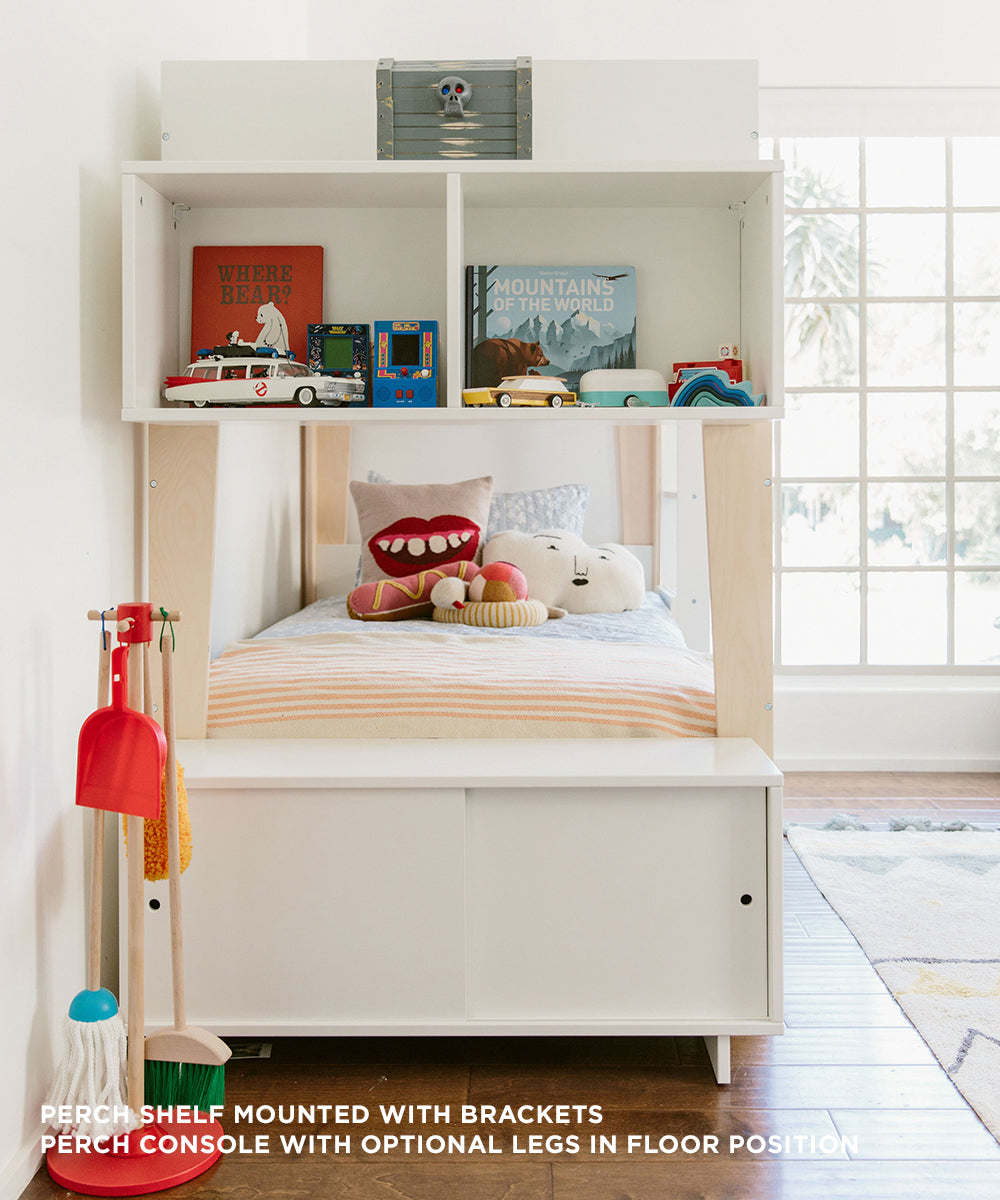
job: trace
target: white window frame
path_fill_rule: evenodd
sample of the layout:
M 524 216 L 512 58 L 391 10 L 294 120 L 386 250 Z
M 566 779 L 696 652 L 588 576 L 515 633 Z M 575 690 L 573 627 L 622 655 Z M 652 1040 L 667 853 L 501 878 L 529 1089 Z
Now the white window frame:
M 1000 392 L 1000 382 L 995 386 L 955 386 L 953 360 L 955 302 L 997 301 L 996 295 L 955 297 L 952 272 L 954 213 L 1000 212 L 1000 206 L 958 208 L 953 204 L 952 137 L 1000 136 L 1000 89 L 774 89 L 761 95 L 761 127 L 775 146 L 764 153 L 780 159 L 781 140 L 799 137 L 851 137 L 860 139 L 858 207 L 790 209 L 810 216 L 832 214 L 859 218 L 859 276 L 863 290 L 867 276 L 867 219 L 871 214 L 892 213 L 945 215 L 946 280 L 943 296 L 838 296 L 835 302 L 857 307 L 859 319 L 859 380 L 857 386 L 787 388 L 798 395 L 844 394 L 859 397 L 859 474 L 846 476 L 782 476 L 780 429 L 776 431 L 775 625 L 776 671 L 788 675 L 957 676 L 996 675 L 995 664 L 955 664 L 955 583 L 958 573 L 970 570 L 1000 572 L 1000 563 L 967 565 L 955 563 L 954 514 L 955 485 L 965 482 L 1000 483 L 1000 476 L 957 476 L 954 471 L 954 412 L 956 395 Z M 784 664 L 781 659 L 782 579 L 788 574 L 821 573 L 855 574 L 859 580 L 860 626 L 859 662 L 855 664 Z M 946 663 L 886 664 L 868 662 L 868 581 L 870 572 L 946 575 Z M 867 466 L 867 412 L 869 395 L 900 392 L 945 395 L 947 464 L 944 475 L 869 476 Z M 949 524 L 945 562 L 896 566 L 868 565 L 867 494 L 870 483 L 943 483 Z M 867 315 L 870 307 L 886 303 L 943 304 L 945 313 L 946 377 L 942 385 L 912 387 L 868 385 L 867 378 Z M 780 489 L 784 483 L 836 482 L 859 487 L 859 562 L 849 565 L 787 566 L 782 562 Z M 868 209 L 865 194 L 865 138 L 906 136 L 940 138 L 945 142 L 946 193 L 944 206 Z M 830 303 L 830 296 L 788 298 L 785 304 Z

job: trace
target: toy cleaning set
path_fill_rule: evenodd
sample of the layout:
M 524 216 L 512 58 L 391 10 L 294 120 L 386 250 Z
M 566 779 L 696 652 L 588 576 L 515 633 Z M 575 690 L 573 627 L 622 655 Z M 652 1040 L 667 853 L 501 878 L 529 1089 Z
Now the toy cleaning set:
M 220 1157 L 222 1128 L 215 1116 L 224 1101 L 224 1065 L 232 1051 L 219 1037 L 186 1023 L 180 876 L 191 855 L 187 798 L 176 756 L 173 671 L 174 627 L 181 614 L 161 608 L 158 641 L 162 671 L 162 726 L 155 721 L 150 665 L 154 632 L 153 605 L 135 602 L 88 616 L 101 622 L 97 709 L 82 725 L 78 741 L 76 804 L 92 809 L 92 846 L 87 987 L 73 998 L 64 1022 L 64 1056 L 43 1110 L 53 1132 L 43 1137 L 50 1177 L 70 1190 L 91 1195 L 139 1195 L 163 1190 L 201 1175 Z M 104 812 L 122 813 L 127 839 L 127 927 L 128 1027 L 123 1024 L 114 995 L 100 984 Z M 144 1034 L 144 936 L 143 879 L 169 879 L 174 1026 Z M 110 619 L 119 642 L 111 648 Z

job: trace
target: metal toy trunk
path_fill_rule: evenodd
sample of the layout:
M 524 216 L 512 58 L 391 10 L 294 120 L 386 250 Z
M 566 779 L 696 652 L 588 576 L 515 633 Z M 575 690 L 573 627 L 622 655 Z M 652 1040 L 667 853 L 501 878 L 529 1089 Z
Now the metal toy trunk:
M 398 62 L 390 58 L 379 59 L 376 72 L 378 159 L 531 159 L 531 58 L 521 56 L 515 60 L 478 61 Z

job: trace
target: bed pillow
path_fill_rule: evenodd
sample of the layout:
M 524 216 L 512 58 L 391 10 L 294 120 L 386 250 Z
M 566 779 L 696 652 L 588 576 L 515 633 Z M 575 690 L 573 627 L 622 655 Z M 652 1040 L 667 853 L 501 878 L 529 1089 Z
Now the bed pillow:
M 618 544 L 588 545 L 575 535 L 566 530 L 552 530 L 532 534 L 515 531 L 501 533 L 489 541 L 484 552 L 484 564 L 500 561 L 515 564 L 526 576 L 529 595 L 548 607 L 560 607 L 571 613 L 611 613 L 640 608 L 645 596 L 644 572 L 641 562 L 631 551 Z
M 549 488 L 512 492 L 493 493 L 485 537 L 486 542 L 500 531 L 514 530 L 531 533 L 546 529 L 562 529 L 582 537 L 590 490 L 587 484 L 567 484 Z M 366 475 L 369 483 L 389 484 L 392 480 L 370 469 Z
M 579 484 L 567 484 L 550 488 L 515 492 L 495 493 L 492 499 L 486 536 L 487 542 L 498 532 L 513 530 L 530 533 L 546 529 L 563 529 L 582 537 L 589 495 L 589 486 Z
M 492 476 L 448 484 L 425 484 L 413 485 L 351 481 L 350 489 L 357 513 L 361 537 L 360 583 L 364 583 L 386 577 L 399 578 L 451 562 L 480 562 L 492 491 Z

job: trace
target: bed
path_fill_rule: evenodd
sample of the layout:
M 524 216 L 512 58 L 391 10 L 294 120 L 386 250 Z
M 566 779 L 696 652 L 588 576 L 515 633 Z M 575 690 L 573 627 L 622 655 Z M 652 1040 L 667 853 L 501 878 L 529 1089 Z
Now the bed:
M 701 421 L 712 607 L 713 655 L 689 648 L 655 578 L 640 609 L 608 619 L 566 617 L 533 630 L 484 632 L 413 621 L 381 626 L 348 620 L 342 597 L 314 598 L 310 569 L 325 512 L 343 501 L 345 471 L 316 471 L 316 460 L 347 462 L 338 426 L 303 431 L 305 603 L 301 611 L 227 647 L 213 662 L 208 656 L 204 594 L 212 553 L 212 505 L 192 503 L 190 483 L 215 469 L 217 429 L 150 425 L 149 589 L 184 611 L 188 691 L 182 698 L 181 748 L 197 852 L 184 879 L 186 911 L 205 915 L 186 938 L 189 1018 L 223 1035 L 678 1034 L 704 1037 L 718 1081 L 727 1082 L 730 1035 L 781 1033 L 781 776 L 770 760 L 770 431 L 765 422 Z M 164 961 L 169 935 L 165 903 L 146 909 L 147 962 Z M 169 977 L 147 970 L 147 1023 L 169 1021 Z M 654 466 L 651 528 L 658 538 L 659 470 Z M 147 900 L 162 901 L 163 884 L 148 883 Z M 187 515 L 183 544 L 174 537 L 180 510 Z
M 688 649 L 664 595 L 650 591 L 640 609 L 608 614 L 573 614 L 532 627 L 500 630 L 414 619 L 390 622 L 360 622 L 349 618 L 344 597 L 326 598 L 260 632 L 255 638 L 232 643 L 211 665 L 207 725 L 208 738 L 478 738 L 707 737 L 716 735 L 713 678 L 710 657 Z

